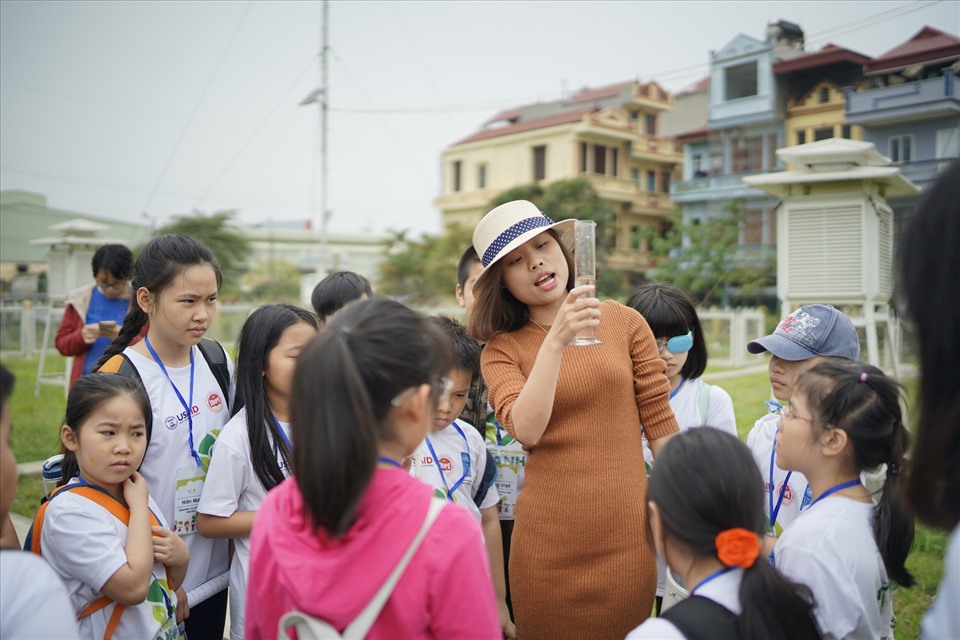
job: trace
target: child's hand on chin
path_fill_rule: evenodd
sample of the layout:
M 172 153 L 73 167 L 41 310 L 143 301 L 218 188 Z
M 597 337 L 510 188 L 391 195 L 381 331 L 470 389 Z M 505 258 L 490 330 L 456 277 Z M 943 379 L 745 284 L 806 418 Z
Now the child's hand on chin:
M 148 502 L 148 489 L 146 480 L 136 470 L 132 475 L 123 482 L 123 497 L 127 504 L 128 508 L 132 508 L 136 505 L 146 507 Z

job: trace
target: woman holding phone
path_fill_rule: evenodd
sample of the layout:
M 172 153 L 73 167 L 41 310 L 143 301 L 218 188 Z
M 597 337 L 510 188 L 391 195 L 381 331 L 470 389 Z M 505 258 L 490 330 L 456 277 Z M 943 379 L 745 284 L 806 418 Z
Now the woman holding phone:
M 64 315 L 55 340 L 56 347 L 62 355 L 75 357 L 68 384 L 72 386 L 79 377 L 92 371 L 104 351 L 117 335 L 129 308 L 131 295 L 130 274 L 133 257 L 130 249 L 120 244 L 107 244 L 98 248 L 92 259 L 92 269 L 95 281 L 68 293 Z

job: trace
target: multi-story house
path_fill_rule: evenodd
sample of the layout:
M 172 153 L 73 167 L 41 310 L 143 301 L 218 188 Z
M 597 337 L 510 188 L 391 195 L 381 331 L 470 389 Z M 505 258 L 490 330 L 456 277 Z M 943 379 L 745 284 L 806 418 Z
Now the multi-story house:
M 669 182 L 682 157 L 671 139 L 660 135 L 662 115 L 673 107 L 671 95 L 654 82 L 629 81 L 599 88 L 583 90 L 564 100 L 527 105 L 503 111 L 486 122 L 481 130 L 446 148 L 442 155 L 443 176 L 442 193 L 433 203 L 441 211 L 444 227 L 459 224 L 472 228 L 486 211 L 490 200 L 510 188 L 537 183 L 545 187 L 561 179 L 582 178 L 588 179 L 602 199 L 614 206 L 617 216 L 615 251 L 604 258 L 611 268 L 641 273 L 654 263 L 639 229 L 650 226 L 658 230 L 673 206 L 669 197 Z
M 903 43 L 865 64 L 865 80 L 858 90 L 849 86 L 846 91 L 846 120 L 849 125 L 863 127 L 863 140 L 873 143 L 880 152 L 899 164 L 904 175 L 922 189 L 953 159 L 960 156 L 960 38 L 928 26 Z M 910 211 L 917 198 L 891 202 L 898 211 Z
M 762 41 L 743 34 L 738 35 L 721 49 L 710 53 L 709 111 L 707 126 L 676 136 L 683 145 L 683 180 L 671 184 L 671 199 L 682 206 L 684 221 L 694 224 L 721 214 L 732 199 L 746 217 L 741 231 L 739 259 L 771 257 L 775 250 L 776 200 L 769 195 L 746 186 L 742 181 L 742 177 L 781 169 L 775 151 L 784 145 L 785 100 L 782 86 L 777 81 L 773 65 L 803 55 L 803 31 L 796 25 L 783 21 L 772 21 L 767 28 L 766 38 Z
M 774 73 L 785 89 L 785 146 L 793 146 L 833 138 L 863 140 L 863 131 L 860 125 L 847 124 L 845 109 L 845 91 L 848 87 L 856 89 L 861 87 L 864 77 L 863 66 L 871 61 L 869 57 L 833 44 L 828 44 L 821 50 L 778 62 L 773 65 Z

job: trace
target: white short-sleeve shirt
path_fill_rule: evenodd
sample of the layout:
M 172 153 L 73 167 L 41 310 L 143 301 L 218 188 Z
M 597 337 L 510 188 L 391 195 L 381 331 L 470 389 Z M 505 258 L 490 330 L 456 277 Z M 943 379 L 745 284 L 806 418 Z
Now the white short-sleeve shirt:
M 486 450 L 483 439 L 474 427 L 460 420 L 456 420 L 441 431 L 430 433 L 425 441 L 418 447 L 410 473 L 435 488 L 438 496 L 447 497 L 447 489 L 453 490 L 453 501 L 467 508 L 480 522 L 481 516 L 480 509 L 497 506 L 500 498 L 495 483 L 490 486 L 479 507 L 473 502 L 486 469 Z M 429 443 L 433 446 L 439 465 L 430 450 Z M 457 489 L 452 488 L 462 477 L 463 481 Z
M 258 510 L 267 492 L 254 470 L 245 407 L 231 419 L 219 434 L 204 485 L 198 511 L 204 514 L 221 517 L 229 517 L 237 511 L 254 511 Z M 249 536 L 234 539 L 234 553 L 230 569 L 230 596 L 231 638 L 238 639 L 243 637 L 243 624 L 250 550 Z M 289 476 L 289 470 L 278 453 L 277 462 L 285 476 Z M 289 439 L 290 429 L 289 423 L 280 423 L 280 427 Z M 273 440 L 268 436 L 272 448 Z

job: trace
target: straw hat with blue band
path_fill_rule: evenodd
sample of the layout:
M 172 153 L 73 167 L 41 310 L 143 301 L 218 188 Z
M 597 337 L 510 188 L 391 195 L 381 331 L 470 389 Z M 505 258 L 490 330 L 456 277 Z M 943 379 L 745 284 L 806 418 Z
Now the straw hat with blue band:
M 490 270 L 490 267 L 503 257 L 526 242 L 547 230 L 553 229 L 572 255 L 574 244 L 574 225 L 577 220 L 571 219 L 555 222 L 539 210 L 533 203 L 523 200 L 517 200 L 500 205 L 486 214 L 477 226 L 473 235 L 473 244 L 484 268 L 476 281 L 483 279 Z M 575 277 L 571 272 L 570 277 Z

